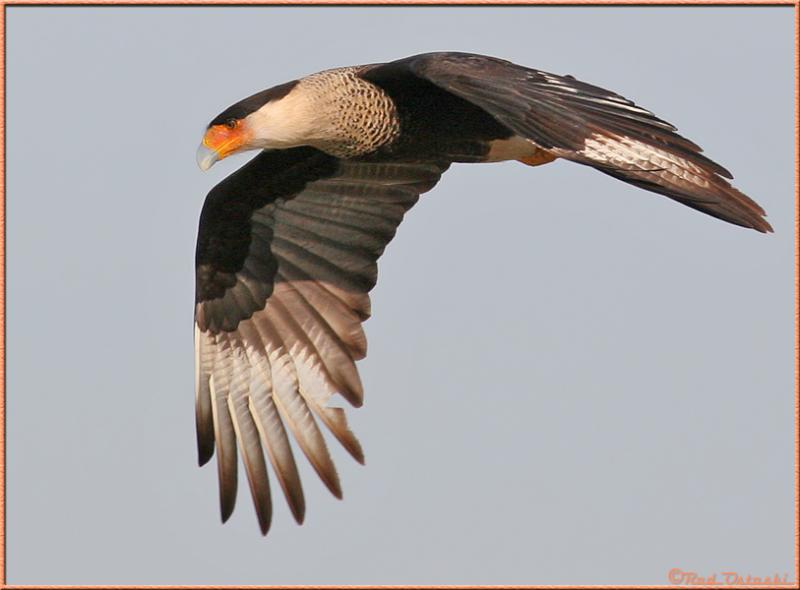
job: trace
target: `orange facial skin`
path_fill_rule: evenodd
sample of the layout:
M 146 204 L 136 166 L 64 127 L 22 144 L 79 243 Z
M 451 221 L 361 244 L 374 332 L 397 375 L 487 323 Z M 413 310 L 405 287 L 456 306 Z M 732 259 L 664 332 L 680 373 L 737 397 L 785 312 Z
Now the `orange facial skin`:
M 222 124 L 214 125 L 208 128 L 203 139 L 202 144 L 216 153 L 220 160 L 235 152 L 245 145 L 249 139 L 249 135 L 246 131 L 241 121 L 236 121 L 234 125 Z

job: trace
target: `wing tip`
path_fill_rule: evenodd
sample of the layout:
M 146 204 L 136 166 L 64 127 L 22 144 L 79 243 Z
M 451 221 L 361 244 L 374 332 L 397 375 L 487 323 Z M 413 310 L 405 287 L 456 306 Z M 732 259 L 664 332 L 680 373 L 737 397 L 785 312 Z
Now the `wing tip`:
M 305 505 L 303 500 L 298 507 L 296 507 L 290 503 L 290 510 L 295 521 L 298 525 L 302 525 L 304 523 L 305 513 Z
M 364 454 L 363 449 L 359 441 L 345 423 L 342 429 L 332 430 L 335 437 L 345 449 L 352 458 L 361 465 L 365 464 Z
M 221 496 L 220 501 L 220 508 L 221 520 L 223 524 L 227 522 L 233 513 L 235 506 L 235 493 L 233 496 L 229 496 L 226 494 Z
M 768 234 L 774 233 L 774 230 L 770 223 L 765 219 L 761 218 L 758 222 L 752 225 L 751 228 L 761 233 Z
M 365 459 L 363 451 L 359 442 L 356 440 L 352 448 L 346 446 L 346 449 L 356 462 L 361 465 L 365 465 Z
M 259 526 L 260 531 L 262 536 L 266 536 L 270 530 L 271 524 L 271 510 L 268 515 L 262 515 L 260 511 L 257 510 L 257 514 Z
M 203 441 L 198 440 L 198 445 L 197 449 L 198 453 L 198 466 L 201 467 L 210 461 L 214 454 L 214 445 L 212 440 L 210 444 Z
M 230 517 L 234 511 L 237 494 L 237 478 L 235 470 L 231 476 L 229 473 L 224 474 L 220 479 L 219 491 L 220 511 L 222 522 L 225 523 Z
M 298 525 L 302 525 L 304 521 L 306 507 L 304 494 L 299 477 L 290 482 L 283 477 L 279 477 L 280 484 L 291 513 L 295 521 Z
M 343 498 L 341 486 L 338 474 L 331 464 L 332 469 L 328 472 L 322 472 L 318 470 L 318 473 L 324 484 L 333 496 L 340 500 Z

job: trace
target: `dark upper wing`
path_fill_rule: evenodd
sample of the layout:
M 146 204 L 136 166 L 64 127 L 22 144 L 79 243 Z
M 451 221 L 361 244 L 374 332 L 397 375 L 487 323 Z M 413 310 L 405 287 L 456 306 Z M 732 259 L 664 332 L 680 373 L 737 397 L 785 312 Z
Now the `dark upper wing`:
M 724 178 L 733 178 L 728 171 L 703 155 L 697 145 L 677 134 L 673 126 L 617 94 L 579 81 L 570 76 L 560 76 L 523 67 L 504 60 L 478 55 L 458 53 L 430 53 L 368 68 L 361 76 L 379 82 L 381 78 L 410 74 L 424 79 L 482 108 L 516 133 L 561 157 L 589 166 L 639 187 L 665 195 L 693 208 L 732 223 L 764 232 L 773 229 L 763 218 L 764 210 L 755 202 L 729 184 Z
M 370 315 L 368 292 L 377 280 L 377 261 L 407 211 L 424 191 L 432 188 L 448 165 L 368 163 L 339 160 L 309 147 L 263 153 L 215 187 L 207 197 L 201 216 L 196 259 L 196 408 L 199 460 L 203 465 L 217 451 L 223 521 L 232 513 L 236 497 L 237 444 L 241 451 L 262 532 L 267 533 L 271 518 L 271 498 L 264 450 L 298 523 L 304 516 L 303 493 L 285 427 L 291 431 L 309 461 L 333 494 L 341 496 L 338 476 L 314 416 L 318 416 L 355 459 L 364 461 L 360 445 L 348 427 L 343 410 L 326 405 L 336 391 L 357 407 L 362 401 L 362 387 L 353 361 L 365 357 L 366 342 L 360 323 Z

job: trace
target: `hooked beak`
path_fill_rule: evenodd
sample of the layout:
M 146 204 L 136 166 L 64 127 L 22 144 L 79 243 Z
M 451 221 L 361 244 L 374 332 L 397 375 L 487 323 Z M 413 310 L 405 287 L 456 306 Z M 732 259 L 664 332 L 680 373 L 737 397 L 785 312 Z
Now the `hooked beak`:
M 198 149 L 197 154 L 197 162 L 199 167 L 204 171 L 208 170 L 214 163 L 236 152 L 246 144 L 248 136 L 240 122 L 233 129 L 225 125 L 215 125 L 208 128 Z
M 215 163 L 220 159 L 216 151 L 209 148 L 205 145 L 201 143 L 197 151 L 197 163 L 200 169 L 205 172 Z

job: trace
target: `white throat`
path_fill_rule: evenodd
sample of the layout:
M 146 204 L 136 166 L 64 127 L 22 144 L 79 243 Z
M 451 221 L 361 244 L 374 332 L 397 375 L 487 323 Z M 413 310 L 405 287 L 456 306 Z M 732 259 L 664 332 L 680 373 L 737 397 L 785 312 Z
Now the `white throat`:
M 294 89 L 285 96 L 277 100 L 269 102 L 246 118 L 247 123 L 252 133 L 252 138 L 250 142 L 252 148 L 271 149 L 283 149 L 312 144 L 319 124 L 319 114 L 314 112 L 306 93 L 298 92 Z

